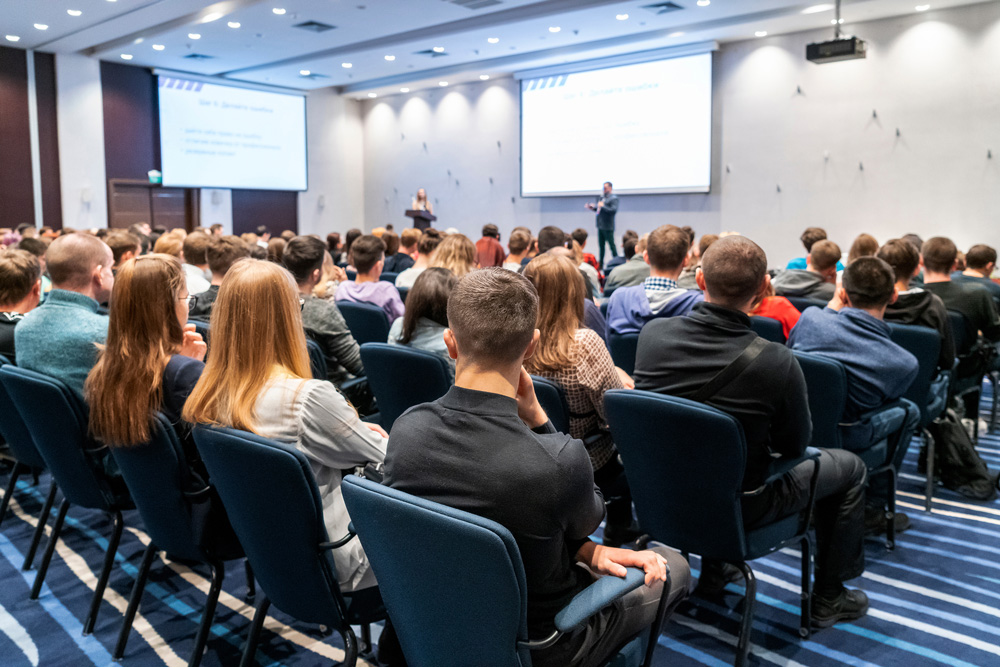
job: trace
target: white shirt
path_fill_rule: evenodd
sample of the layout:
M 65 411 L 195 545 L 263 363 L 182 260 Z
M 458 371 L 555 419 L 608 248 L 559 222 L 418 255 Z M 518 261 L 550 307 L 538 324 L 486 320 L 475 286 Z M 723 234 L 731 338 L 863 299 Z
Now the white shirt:
M 203 271 L 196 266 L 185 263 L 183 269 L 185 274 L 187 287 L 189 295 L 195 295 L 207 291 L 210 285 L 210 280 L 206 279 Z
M 399 273 L 395 282 L 396 287 L 412 288 L 417 278 L 426 268 L 422 268 L 411 267 Z

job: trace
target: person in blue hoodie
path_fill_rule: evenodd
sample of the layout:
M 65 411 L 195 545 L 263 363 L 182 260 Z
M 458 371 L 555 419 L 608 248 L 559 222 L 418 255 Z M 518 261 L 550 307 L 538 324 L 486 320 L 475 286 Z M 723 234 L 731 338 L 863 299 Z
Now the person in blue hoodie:
M 841 429 L 844 447 L 850 450 L 865 449 L 878 436 L 862 428 L 851 428 L 868 412 L 900 398 L 918 374 L 918 361 L 914 356 L 891 340 L 889 327 L 883 320 L 886 308 L 897 299 L 895 275 L 889 264 L 877 257 L 862 257 L 849 264 L 843 274 L 842 282 L 827 308 L 807 308 L 790 335 L 787 344 L 792 350 L 816 354 L 837 360 L 845 366 L 848 380 L 847 399 Z M 890 445 L 896 443 L 893 465 L 898 471 L 910 442 L 910 436 L 919 418 L 919 409 L 909 401 L 903 401 L 906 413 L 902 428 L 890 434 Z M 879 477 L 869 483 L 869 509 L 866 513 L 866 526 L 870 533 L 884 532 L 885 519 L 877 505 L 887 492 Z M 905 515 L 896 513 L 896 531 L 907 528 L 910 522 Z
M 677 280 L 688 261 L 688 253 L 691 243 L 690 234 L 673 225 L 664 225 L 650 233 L 643 256 L 650 269 L 650 275 L 642 284 L 615 290 L 608 303 L 607 321 L 609 332 L 617 334 L 639 333 L 646 323 L 655 318 L 687 315 L 696 304 L 703 301 L 702 291 L 679 288 Z

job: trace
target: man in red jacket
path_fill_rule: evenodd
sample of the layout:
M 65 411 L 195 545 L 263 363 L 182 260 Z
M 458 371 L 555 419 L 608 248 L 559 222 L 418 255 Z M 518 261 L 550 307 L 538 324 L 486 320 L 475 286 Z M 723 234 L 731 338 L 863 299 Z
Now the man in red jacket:
M 482 238 L 476 242 L 476 247 L 477 261 L 480 268 L 497 267 L 502 267 L 506 256 L 506 252 L 500 242 L 500 236 L 498 227 L 491 223 L 484 225 L 482 232 Z

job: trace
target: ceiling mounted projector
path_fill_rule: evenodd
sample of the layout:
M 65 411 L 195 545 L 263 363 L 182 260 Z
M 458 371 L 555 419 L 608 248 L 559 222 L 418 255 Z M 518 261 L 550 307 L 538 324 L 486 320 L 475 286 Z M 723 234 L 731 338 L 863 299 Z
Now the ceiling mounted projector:
M 841 0 L 837 0 L 835 8 L 834 29 L 834 39 L 830 41 L 812 43 L 807 45 L 806 54 L 807 60 L 818 64 L 866 58 L 867 45 L 862 39 L 855 37 L 846 37 L 842 36 L 840 27 L 843 21 L 840 14 Z

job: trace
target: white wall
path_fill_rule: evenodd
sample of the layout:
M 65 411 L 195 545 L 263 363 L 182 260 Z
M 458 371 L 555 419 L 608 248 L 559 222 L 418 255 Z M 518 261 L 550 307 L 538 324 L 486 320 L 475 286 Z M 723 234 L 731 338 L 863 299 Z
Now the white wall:
M 303 234 L 317 233 L 322 237 L 333 231 L 345 232 L 352 227 L 365 228 L 365 216 L 362 123 L 358 101 L 337 95 L 330 90 L 318 90 L 310 93 L 307 100 L 308 166 L 309 190 L 300 193 L 298 202 L 299 232 Z
M 846 252 L 855 235 L 866 230 L 881 241 L 913 231 L 923 236 L 946 232 L 963 248 L 979 241 L 1000 245 L 1000 44 L 1000 2 L 845 26 L 869 42 L 867 60 L 817 65 L 805 61 L 805 44 L 830 37 L 829 29 L 729 44 L 716 54 L 714 111 L 716 144 L 711 195 L 623 196 L 617 227 L 645 232 L 661 224 L 691 225 L 700 234 L 734 229 L 761 242 L 774 266 L 802 253 L 797 237 L 805 226 L 822 225 Z M 364 228 L 405 223 L 402 215 L 417 187 L 425 187 L 435 204 L 439 227 L 456 227 L 475 239 L 483 222 L 495 222 L 506 235 L 514 225 L 593 228 L 593 216 L 582 209 L 586 198 L 519 198 L 519 111 L 517 82 L 506 79 L 382 98 L 364 103 Z M 332 218 L 334 230 L 348 227 Z
M 83 56 L 68 54 L 56 54 L 55 59 L 57 99 L 57 118 L 63 226 L 78 229 L 107 226 L 107 182 L 105 176 L 105 158 L 102 96 L 99 61 Z
M 223 233 L 228 235 L 233 233 L 232 189 L 220 189 L 200 188 L 199 193 L 199 226 L 210 227 L 215 224 L 221 224 L 223 228 Z

